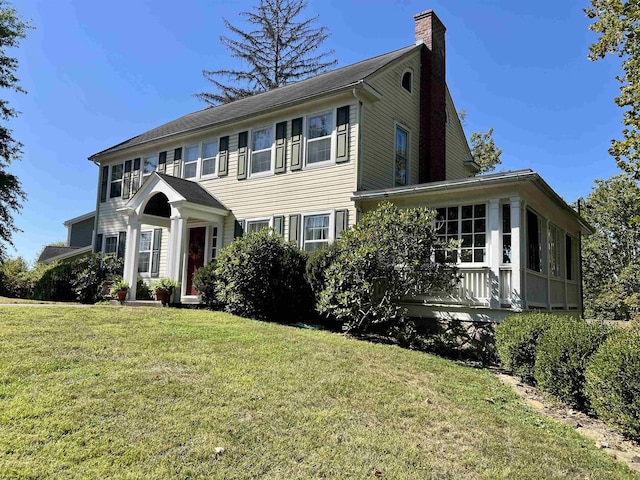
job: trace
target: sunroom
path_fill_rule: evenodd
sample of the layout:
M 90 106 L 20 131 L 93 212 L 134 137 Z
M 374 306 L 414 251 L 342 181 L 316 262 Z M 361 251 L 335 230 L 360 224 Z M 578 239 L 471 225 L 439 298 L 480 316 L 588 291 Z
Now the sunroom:
M 447 255 L 459 265 L 460 280 L 452 292 L 429 292 L 405 300 L 410 315 L 418 317 L 480 321 L 498 321 L 512 312 L 538 309 L 579 315 L 582 311 L 580 265 L 580 237 L 591 232 L 591 228 L 548 185 L 538 174 L 530 170 L 522 170 L 441 182 L 354 193 L 353 199 L 362 213 L 373 209 L 383 200 L 390 201 L 400 207 L 428 207 L 437 211 L 436 232 L 442 240 L 456 240 L 459 246 L 456 251 L 438 252 L 439 259 Z

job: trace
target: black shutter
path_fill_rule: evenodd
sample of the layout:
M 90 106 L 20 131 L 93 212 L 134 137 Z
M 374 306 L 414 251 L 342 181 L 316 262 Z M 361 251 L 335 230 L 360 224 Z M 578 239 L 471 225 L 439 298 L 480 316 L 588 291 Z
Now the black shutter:
M 174 149 L 173 175 L 173 176 L 180 177 L 181 175 L 181 169 L 182 149 L 181 147 Z
M 94 253 L 100 253 L 102 250 L 103 234 L 97 234 L 95 238 Z
M 106 202 L 107 196 L 107 192 L 109 180 L 108 176 L 109 172 L 109 166 L 103 166 L 101 170 L 100 187 L 100 199 L 101 203 Z
M 275 232 L 281 236 L 285 235 L 284 234 L 284 216 L 274 216 L 273 219 L 273 227 Z
M 297 118 L 292 120 L 291 127 L 292 130 L 291 135 L 291 171 L 302 169 L 302 130 L 303 118 Z
M 162 228 L 157 228 L 159 229 L 154 229 L 153 238 L 153 245 L 151 267 L 151 277 L 159 277 L 160 252 L 161 248 L 162 232 Z
M 123 231 L 119 233 L 118 237 L 117 254 L 117 258 L 124 258 L 125 254 L 126 244 L 126 233 L 127 232 Z
M 300 245 L 300 223 L 301 215 L 289 215 L 289 230 L 288 235 L 289 241 L 294 242 L 298 245 Z
M 337 210 L 335 216 L 335 232 L 334 239 L 340 239 L 342 232 L 348 229 L 348 210 Z
M 244 227 L 245 221 L 243 220 L 236 220 L 234 223 L 234 238 L 242 237 L 244 233 Z
M 224 176 L 228 175 L 228 168 L 229 146 L 229 136 L 225 136 L 220 138 L 219 143 L 218 171 L 218 176 Z
M 131 187 L 131 180 L 132 160 L 127 160 L 124 165 L 123 186 L 123 191 L 122 193 L 123 199 L 127 199 L 130 197 Z
M 348 142 L 349 130 L 349 105 L 337 109 L 337 120 L 336 124 L 337 134 L 337 146 L 336 163 L 348 162 L 349 160 Z
M 158 170 L 156 170 L 160 173 L 166 173 L 166 167 L 167 153 L 168 152 L 164 151 L 159 153 L 158 164 Z
M 140 169 L 141 159 L 136 157 L 133 162 L 133 170 L 131 180 L 131 196 L 135 195 L 138 190 L 140 182 Z
M 247 147 L 248 143 L 248 133 L 247 131 L 239 133 L 238 138 L 238 158 L 237 175 L 237 179 L 247 179 L 247 169 L 248 151 Z
M 276 124 L 276 145 L 275 168 L 275 173 L 284 173 L 286 170 L 286 136 L 287 122 L 281 122 Z

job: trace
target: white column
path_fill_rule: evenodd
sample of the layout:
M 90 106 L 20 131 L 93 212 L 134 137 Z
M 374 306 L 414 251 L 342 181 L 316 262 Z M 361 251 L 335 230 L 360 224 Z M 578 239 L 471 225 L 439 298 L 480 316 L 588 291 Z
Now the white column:
M 493 199 L 489 201 L 488 221 L 489 237 L 489 248 L 488 257 L 490 269 L 489 276 L 490 307 L 494 309 L 500 308 L 500 266 L 502 255 L 501 247 L 500 224 L 500 205 L 498 199 Z
M 524 278 L 523 272 L 525 261 L 521 252 L 521 244 L 523 232 L 521 228 L 521 217 L 522 213 L 521 206 L 521 202 L 519 197 L 510 197 L 511 215 L 511 260 L 512 264 L 511 279 L 511 308 L 515 310 L 522 310 L 524 305 L 524 300 L 523 296 L 524 286 L 522 282 Z
M 186 219 L 179 215 L 171 218 L 167 266 L 167 276 L 181 283 L 182 282 L 183 260 L 183 251 L 186 244 L 187 226 Z M 175 293 L 179 296 L 184 288 L 181 284 L 178 292 Z
M 128 300 L 135 300 L 137 288 L 137 269 L 139 253 L 140 233 L 140 224 L 137 216 L 135 214 L 128 218 L 127 233 L 127 237 L 124 262 L 123 277 L 129 284 Z

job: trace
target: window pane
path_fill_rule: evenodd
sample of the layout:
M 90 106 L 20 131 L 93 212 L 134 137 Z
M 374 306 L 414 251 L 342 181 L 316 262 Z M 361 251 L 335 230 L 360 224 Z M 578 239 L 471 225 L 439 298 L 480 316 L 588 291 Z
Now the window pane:
M 485 249 L 483 248 L 481 249 L 475 249 L 474 252 L 474 262 L 484 262 L 485 260 Z
M 273 141 L 272 126 L 264 129 L 260 130 L 253 131 L 253 139 L 252 148 L 254 151 L 259 150 L 263 150 L 271 147 Z
M 327 138 L 313 141 L 308 143 L 308 155 L 307 162 L 308 164 L 331 160 L 331 138 Z
M 211 142 L 204 142 L 203 145 L 203 158 L 211 158 L 216 156 L 218 151 L 218 146 L 217 141 L 213 141 Z
M 207 160 L 202 161 L 202 176 L 207 175 L 214 174 L 215 172 L 215 159 L 211 159 Z
M 268 171 L 271 169 L 271 150 L 259 153 L 253 153 L 251 163 L 251 173 L 258 173 Z
M 462 217 L 463 219 L 467 219 L 472 218 L 473 208 L 473 206 L 469 205 L 465 205 L 467 206 L 462 206 L 461 210 L 462 212 Z
M 187 178 L 192 178 L 196 176 L 197 168 L 197 163 L 191 163 L 189 164 L 185 164 L 184 167 L 184 177 Z
M 110 188 L 110 198 L 113 198 L 121 196 L 122 185 L 122 181 L 119 181 L 111 183 Z
M 196 144 L 192 146 L 187 146 L 185 149 L 185 162 L 190 162 L 195 161 L 198 159 L 199 155 L 199 148 Z
M 108 254 L 116 253 L 117 251 L 117 241 L 118 241 L 116 236 L 110 236 L 105 239 L 105 253 Z
M 474 205 L 474 217 L 476 218 L 485 217 L 485 209 L 486 209 L 484 204 L 480 204 L 478 205 Z
M 149 271 L 150 257 L 150 252 L 140 252 L 139 254 L 138 271 L 140 273 L 146 273 Z
M 152 234 L 152 232 L 145 232 L 141 234 L 140 241 L 140 251 L 147 251 L 151 250 Z
M 251 221 L 247 223 L 247 232 L 249 233 L 251 232 L 256 233 L 264 229 L 269 228 L 269 221 L 265 220 L 266 221 Z
M 304 217 L 304 249 L 307 251 L 313 251 L 328 243 L 329 239 L 329 215 L 319 215 L 315 216 Z
M 111 176 L 111 180 L 114 181 L 122 179 L 123 175 L 123 166 L 121 163 L 120 165 L 116 165 L 112 166 Z
M 308 139 L 312 139 L 316 138 L 330 135 L 333 129 L 332 113 L 326 113 L 321 115 L 310 117 L 308 119 Z
M 156 170 L 158 161 L 157 156 L 153 155 L 153 156 L 144 157 L 143 166 L 143 174 L 147 174 L 152 172 Z

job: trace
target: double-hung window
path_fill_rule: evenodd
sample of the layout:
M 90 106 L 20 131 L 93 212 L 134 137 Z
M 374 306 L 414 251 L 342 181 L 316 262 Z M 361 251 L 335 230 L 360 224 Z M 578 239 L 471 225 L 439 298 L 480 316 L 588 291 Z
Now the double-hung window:
M 184 148 L 184 174 L 183 176 L 185 179 L 197 177 L 197 171 L 199 156 L 199 145 L 191 145 Z
M 409 135 L 407 131 L 399 126 L 396 126 L 395 143 L 395 186 L 402 186 L 407 185 L 408 171 L 408 141 Z
M 104 253 L 107 254 L 117 254 L 118 246 L 118 236 L 116 235 L 109 235 L 105 237 Z
M 140 236 L 140 241 L 138 263 L 138 273 L 149 273 L 151 260 L 153 231 L 149 231 L 147 232 L 142 232 Z
M 122 164 L 121 164 L 111 166 L 110 192 L 109 198 L 121 197 L 122 193 L 123 166 Z
M 211 255 L 210 259 L 211 261 L 217 257 L 218 250 L 219 246 L 219 230 L 217 226 L 213 226 L 212 228 L 211 226 Z
M 271 218 L 265 218 L 262 219 L 247 220 L 246 225 L 246 233 L 256 233 L 264 229 L 270 228 L 271 224 Z
M 331 153 L 332 147 L 332 135 L 334 127 L 333 116 L 333 112 L 327 112 L 316 115 L 307 117 L 307 150 L 306 161 L 307 165 L 312 165 L 330 161 L 332 157 Z
M 274 131 L 273 126 L 263 128 L 252 131 L 251 158 L 251 164 L 250 173 L 253 175 L 270 172 L 272 169 L 272 149 L 274 141 Z
M 150 155 L 143 157 L 143 176 L 147 176 L 156 170 L 158 165 L 158 157 L 155 153 L 154 155 Z
M 216 160 L 218 152 L 218 143 L 216 139 L 212 141 L 206 141 L 202 143 L 202 157 L 201 176 L 215 175 L 216 165 Z
M 310 252 L 314 251 L 328 244 L 332 240 L 330 235 L 331 231 L 330 225 L 331 215 L 327 213 L 325 214 L 309 215 L 304 217 L 303 230 L 303 249 Z
M 447 260 L 454 262 L 459 258 L 462 263 L 486 263 L 487 238 L 486 233 L 486 204 L 481 204 L 441 208 L 437 209 L 437 221 L 436 225 L 438 237 L 445 242 L 452 240 L 459 241 L 459 252 L 448 252 Z M 437 258 L 441 260 L 445 258 L 444 252 L 439 252 Z

